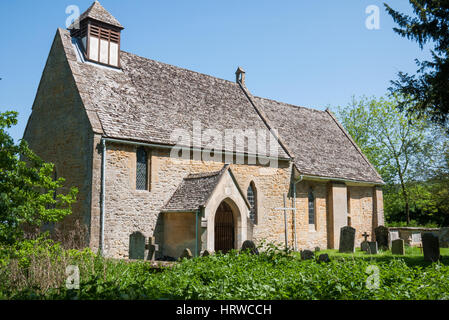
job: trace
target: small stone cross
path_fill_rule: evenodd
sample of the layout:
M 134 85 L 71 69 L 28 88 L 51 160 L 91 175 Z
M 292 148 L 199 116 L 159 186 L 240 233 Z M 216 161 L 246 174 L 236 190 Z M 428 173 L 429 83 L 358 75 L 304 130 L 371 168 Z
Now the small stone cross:
M 155 243 L 155 238 L 153 237 L 149 237 L 149 242 L 146 246 L 146 250 L 147 248 L 149 250 L 148 255 L 148 259 L 152 261 L 156 260 L 155 259 L 155 255 L 156 251 L 159 251 L 159 247 L 158 244 Z
M 364 241 L 366 242 L 369 235 L 367 232 L 363 232 L 365 233 L 361 235 L 365 238 Z

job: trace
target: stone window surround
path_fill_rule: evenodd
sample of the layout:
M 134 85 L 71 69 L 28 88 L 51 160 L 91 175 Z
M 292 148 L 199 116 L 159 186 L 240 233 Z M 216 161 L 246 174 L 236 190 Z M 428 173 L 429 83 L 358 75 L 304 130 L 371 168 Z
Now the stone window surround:
M 316 232 L 318 228 L 317 219 L 317 212 L 316 208 L 317 202 L 317 198 L 314 191 L 312 186 L 310 186 L 309 191 L 307 194 L 307 212 L 308 218 L 309 232 Z M 310 198 L 310 192 L 313 196 L 313 210 L 314 218 L 313 216 L 314 223 L 310 223 L 309 217 L 310 213 L 309 206 L 310 201 L 309 196 Z
M 136 158 L 136 173 L 137 171 L 137 152 L 139 148 L 141 148 L 145 150 L 146 154 L 146 176 L 147 174 L 146 188 L 144 189 L 137 189 L 137 180 L 135 180 L 134 191 L 138 193 L 145 193 L 151 191 L 151 187 L 152 181 L 151 176 L 152 176 L 151 172 L 152 170 L 151 166 L 152 160 L 151 162 L 152 156 L 152 150 L 149 148 L 145 146 L 136 146 L 135 150 Z
M 255 226 L 256 224 L 257 226 L 259 218 L 258 215 L 259 200 L 258 195 L 257 188 L 255 184 L 254 180 L 251 180 L 247 188 L 247 194 L 246 196 L 249 203 L 252 204 L 250 200 L 249 201 L 248 192 L 250 188 L 251 188 L 253 192 L 254 204 L 254 209 L 255 213 L 254 214 L 255 218 L 253 222 Z

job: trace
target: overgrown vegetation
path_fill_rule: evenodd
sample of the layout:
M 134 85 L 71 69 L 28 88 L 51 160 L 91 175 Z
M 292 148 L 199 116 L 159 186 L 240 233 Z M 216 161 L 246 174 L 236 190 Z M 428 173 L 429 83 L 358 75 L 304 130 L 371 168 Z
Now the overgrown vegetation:
M 361 253 L 340 255 L 333 251 L 329 251 L 332 261 L 328 263 L 320 263 L 313 260 L 300 261 L 297 254 L 279 249 L 271 245 L 258 256 L 234 251 L 226 255 L 219 254 L 206 257 L 183 261 L 170 268 L 157 272 L 146 262 L 129 262 L 105 259 L 88 251 L 64 250 L 57 244 L 43 238 L 33 241 L 25 241 L 18 247 L 3 247 L 0 271 L 0 298 L 5 299 L 245 299 L 449 299 L 449 252 L 443 252 L 444 258 L 442 263 L 423 263 L 422 255 L 412 251 L 410 257 L 391 256 L 388 252 L 375 257 Z M 71 264 L 80 267 L 80 289 L 66 289 L 66 267 Z M 373 265 L 379 267 L 380 284 L 377 289 L 368 289 L 366 283 L 368 278 L 367 267 Z
M 27 143 L 22 139 L 17 145 L 6 130 L 17 123 L 17 112 L 9 111 L 0 114 L 0 243 L 12 244 L 23 239 L 24 235 L 24 226 L 39 227 L 45 223 L 50 223 L 59 221 L 71 213 L 71 206 L 76 200 L 77 189 L 62 190 L 64 178 L 54 178 L 54 165 L 43 161 L 29 148 Z

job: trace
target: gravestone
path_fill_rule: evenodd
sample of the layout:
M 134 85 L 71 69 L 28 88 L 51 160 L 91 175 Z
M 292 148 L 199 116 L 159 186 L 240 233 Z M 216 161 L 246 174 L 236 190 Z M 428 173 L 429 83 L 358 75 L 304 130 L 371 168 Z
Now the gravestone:
M 209 251 L 208 250 L 204 250 L 202 254 L 202 257 L 206 257 L 211 255 Z
M 249 240 L 247 240 L 243 242 L 241 249 L 241 251 L 245 251 L 249 250 L 250 253 L 258 255 L 259 253 L 257 248 L 253 241 Z
M 392 241 L 392 246 L 391 250 L 392 254 L 399 255 L 405 255 L 404 239 L 397 239 Z
M 189 248 L 185 248 L 183 252 L 180 257 L 180 260 L 185 259 L 183 258 L 189 259 L 193 258 L 193 256 L 190 249 Z
M 368 242 L 368 251 L 366 251 L 370 254 L 377 254 L 378 252 L 378 246 L 377 242 L 371 241 L 372 242 Z
M 423 233 L 422 236 L 422 241 L 424 257 L 424 260 L 429 261 L 435 262 L 439 260 L 440 258 L 439 240 L 437 236 L 431 233 Z
M 439 241 L 440 247 L 445 248 L 449 248 L 449 227 L 444 227 L 440 229 L 439 236 Z
M 355 251 L 355 234 L 356 230 L 350 226 L 346 226 L 341 228 L 340 235 L 340 239 L 339 252 L 342 253 L 354 253 Z
M 369 235 L 365 232 L 363 232 L 365 233 L 361 235 L 364 237 L 364 241 L 361 244 L 361 251 L 365 251 L 368 252 L 369 248 L 369 244 L 367 240 L 367 239 Z
M 361 251 L 368 252 L 369 250 L 369 242 L 367 241 L 363 241 L 361 244 L 361 248 L 360 246 Z
M 313 259 L 315 255 L 313 254 L 315 253 L 310 250 L 303 250 L 300 252 L 301 258 L 301 260 L 304 260 Z
M 420 232 L 414 232 L 413 234 L 412 232 L 411 238 L 411 242 L 414 243 L 421 243 L 422 241 L 422 237 Z
M 322 262 L 327 263 L 331 261 L 328 254 L 320 254 L 320 256 L 318 258 L 318 262 Z
M 389 246 L 389 235 L 388 228 L 387 228 L 384 226 L 379 226 L 375 228 L 375 233 L 376 241 L 378 245 L 378 248 L 384 250 L 388 250 Z
M 389 235 L 390 243 L 395 240 L 400 239 L 399 232 L 399 230 L 391 230 L 390 232 L 389 230 Z
M 150 237 L 149 239 L 149 243 L 147 249 L 148 247 L 148 260 L 154 261 L 155 259 L 155 255 L 157 250 L 158 251 L 159 250 L 159 246 L 155 243 L 155 239 L 154 237 Z
M 129 259 L 141 259 L 143 260 L 145 256 L 145 239 L 144 235 L 140 232 L 135 232 L 130 235 L 129 240 Z

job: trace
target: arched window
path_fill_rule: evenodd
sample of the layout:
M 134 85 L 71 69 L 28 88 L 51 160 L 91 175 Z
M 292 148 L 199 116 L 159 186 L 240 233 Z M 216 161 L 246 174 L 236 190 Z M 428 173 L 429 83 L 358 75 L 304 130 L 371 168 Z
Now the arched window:
M 255 224 L 257 224 L 257 194 L 255 186 L 253 182 L 252 181 L 248 187 L 247 194 L 247 198 L 250 205 L 250 217 L 251 221 Z
M 315 223 L 315 197 L 312 189 L 311 188 L 308 194 L 308 202 L 309 220 L 309 225 L 314 225 Z
M 144 147 L 139 147 L 136 152 L 137 163 L 136 166 L 136 189 L 139 190 L 147 190 L 148 188 L 148 164 L 147 153 Z

